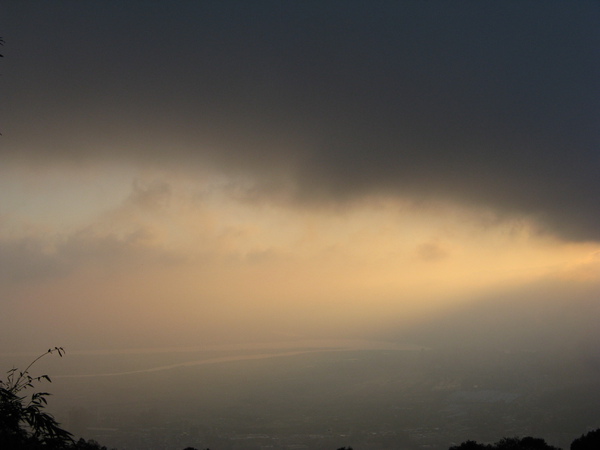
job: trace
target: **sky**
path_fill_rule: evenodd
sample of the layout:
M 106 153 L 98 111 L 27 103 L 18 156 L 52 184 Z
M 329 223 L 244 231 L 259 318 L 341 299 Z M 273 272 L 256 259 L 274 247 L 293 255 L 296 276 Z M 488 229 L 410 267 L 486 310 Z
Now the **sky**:
M 593 346 L 600 309 L 600 31 L 599 2 L 525 1 L 209 1 L 47 2 L 2 1 L 0 85 L 0 352 L 35 351 L 54 345 L 76 350 L 123 349 L 322 339 L 362 339 L 423 342 L 433 346 L 453 341 L 463 344 L 537 348 L 549 345 Z

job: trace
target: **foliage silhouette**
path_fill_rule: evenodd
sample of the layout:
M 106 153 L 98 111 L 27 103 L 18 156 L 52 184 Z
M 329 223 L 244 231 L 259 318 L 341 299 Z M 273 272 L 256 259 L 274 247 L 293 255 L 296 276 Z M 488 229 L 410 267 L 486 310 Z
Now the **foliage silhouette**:
M 531 437 L 530 436 L 522 438 L 515 437 L 511 438 L 504 438 L 494 444 L 481 444 L 471 440 L 466 441 L 459 445 L 450 447 L 449 450 L 561 450 L 546 443 L 544 439 Z
M 560 450 L 555 447 L 551 446 L 546 443 L 544 439 L 530 437 L 518 438 L 504 438 L 495 444 L 494 448 L 498 450 Z
M 77 442 L 66 448 L 70 450 L 109 450 L 104 446 L 100 446 L 100 444 L 94 440 L 90 440 L 86 441 L 81 437 Z
M 485 450 L 493 448 L 489 445 L 477 443 L 478 442 L 471 440 L 469 440 L 464 442 L 457 446 L 453 446 L 448 449 L 451 450 Z
M 46 375 L 35 377 L 31 376 L 29 371 L 34 364 L 46 355 L 56 353 L 62 357 L 64 353 L 63 347 L 55 347 L 35 358 L 22 372 L 14 368 L 7 372 L 6 380 L 0 380 L 0 447 L 4 449 L 58 449 L 65 448 L 73 443 L 72 434 L 62 428 L 52 415 L 44 411 L 47 401 L 48 392 L 35 392 L 30 395 L 22 395 L 25 391 L 44 381 L 51 382 L 50 376 Z
M 595 450 L 600 449 L 600 428 L 593 431 L 587 433 L 576 439 L 571 443 L 570 450 Z

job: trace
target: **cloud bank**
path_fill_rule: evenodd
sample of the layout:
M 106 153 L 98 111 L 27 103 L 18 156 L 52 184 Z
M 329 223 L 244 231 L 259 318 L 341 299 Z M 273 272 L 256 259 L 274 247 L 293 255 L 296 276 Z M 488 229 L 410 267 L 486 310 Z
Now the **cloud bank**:
M 3 158 L 41 162 L 107 160 L 190 167 L 206 165 L 255 179 L 264 194 L 275 195 L 285 187 L 300 201 L 339 202 L 381 193 L 424 201 L 443 199 L 492 208 L 502 214 L 535 216 L 547 230 L 571 240 L 599 240 L 600 213 L 595 201 L 600 193 L 599 127 L 600 105 L 600 6 L 595 2 L 505 2 L 492 4 L 476 2 L 288 2 L 255 2 L 177 3 L 173 5 L 70 3 L 61 7 L 23 2 L 8 4 L 3 25 L 6 43 L 2 80 L 6 92 Z

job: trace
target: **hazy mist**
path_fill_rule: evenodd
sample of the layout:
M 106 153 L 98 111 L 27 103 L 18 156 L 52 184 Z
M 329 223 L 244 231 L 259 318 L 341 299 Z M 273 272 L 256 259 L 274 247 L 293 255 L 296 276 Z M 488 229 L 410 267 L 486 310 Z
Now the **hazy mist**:
M 296 404 L 308 422 L 301 426 L 295 414 L 281 416 L 287 430 L 318 428 L 331 409 L 364 411 L 342 423 L 378 422 L 408 448 L 472 437 L 487 426 L 467 418 L 460 433 L 421 442 L 410 416 L 438 428 L 452 417 L 483 417 L 481 411 L 452 413 L 467 391 L 502 392 L 477 398 L 504 418 L 484 438 L 536 432 L 535 427 L 510 428 L 522 419 L 516 401 L 562 445 L 597 423 L 598 416 L 558 431 L 549 416 L 585 417 L 592 407 L 572 414 L 559 409 L 569 402 L 527 396 L 576 389 L 595 399 L 600 359 L 597 324 L 600 313 L 600 150 L 600 5 L 596 2 L 355 1 L 89 2 L 8 1 L 1 6 L 0 33 L 5 42 L 0 68 L 0 354 L 9 367 L 50 346 L 63 346 L 68 355 L 46 367 L 56 375 L 56 405 L 65 420 L 81 404 L 94 404 L 95 419 L 73 424 L 79 430 L 119 427 L 99 417 L 115 405 L 106 400 L 118 391 L 131 411 L 159 411 L 156 427 L 176 416 L 202 417 L 211 424 L 201 434 L 219 448 L 249 448 L 218 440 L 216 430 L 250 429 L 252 408 L 257 407 L 257 433 L 266 433 L 286 404 Z M 326 441 L 325 447 L 387 448 L 354 434 L 355 442 Z M 548 418 L 536 417 L 548 400 Z M 120 437 L 103 436 L 118 447 Z M 331 434 L 332 425 L 314 434 Z

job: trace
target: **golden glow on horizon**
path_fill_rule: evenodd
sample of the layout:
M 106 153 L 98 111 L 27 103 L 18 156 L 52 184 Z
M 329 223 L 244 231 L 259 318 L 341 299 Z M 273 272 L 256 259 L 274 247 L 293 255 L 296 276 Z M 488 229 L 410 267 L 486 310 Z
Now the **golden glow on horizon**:
M 125 201 L 97 211 L 93 220 L 69 235 L 57 232 L 30 236 L 45 243 L 47 256 L 66 263 L 62 271 L 48 273 L 14 288 L 17 314 L 41 321 L 51 316 L 63 327 L 82 334 L 98 326 L 119 335 L 186 336 L 197 333 L 232 335 L 258 329 L 272 334 L 283 333 L 308 337 L 331 330 L 369 330 L 395 317 L 399 323 L 410 323 L 432 312 L 469 300 L 474 296 L 551 277 L 597 281 L 598 246 L 591 244 L 570 244 L 535 232 L 535 224 L 525 218 L 493 222 L 484 212 L 448 204 L 418 208 L 406 201 L 371 197 L 337 210 L 266 201 L 246 201 L 228 191 L 228 183 L 212 183 L 210 178 L 195 180 L 184 176 L 154 175 L 149 179 L 139 178 L 129 193 L 109 194 Z

